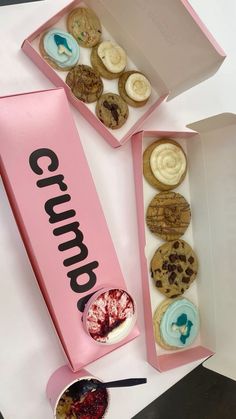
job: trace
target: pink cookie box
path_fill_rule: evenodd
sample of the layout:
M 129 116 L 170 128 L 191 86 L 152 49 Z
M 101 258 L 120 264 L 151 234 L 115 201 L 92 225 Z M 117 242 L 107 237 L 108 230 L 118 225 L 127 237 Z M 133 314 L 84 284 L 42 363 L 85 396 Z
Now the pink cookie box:
M 23 42 L 22 49 L 55 85 L 64 87 L 69 100 L 106 140 L 114 147 L 121 146 L 137 131 L 146 119 L 167 97 L 171 98 L 181 93 L 214 74 L 223 62 L 226 55 L 213 38 L 190 5 L 187 0 L 157 0 L 150 2 L 143 0 L 89 0 L 85 3 L 78 0 L 75 0 L 42 25 Z M 66 17 L 71 10 L 79 6 L 85 6 L 93 8 L 101 20 L 103 27 L 103 40 L 113 39 L 127 50 L 128 60 L 127 69 L 137 69 L 147 75 L 152 85 L 152 93 L 148 102 L 144 107 L 138 108 L 129 107 L 129 117 L 124 126 L 116 130 L 112 130 L 104 126 L 95 115 L 95 103 L 86 104 L 75 98 L 70 89 L 65 82 L 66 72 L 53 70 L 41 56 L 39 50 L 39 40 L 43 32 L 52 27 L 57 27 L 66 31 Z M 118 94 L 118 80 L 103 80 L 104 86 L 104 93 L 111 91 Z M 81 48 L 81 56 L 78 64 L 90 64 L 90 58 L 91 48 Z
M 136 326 L 129 335 L 120 343 L 106 347 L 97 344 L 85 332 L 82 322 L 82 313 L 86 302 L 91 294 L 106 286 L 126 288 L 125 283 L 106 222 L 72 116 L 64 90 L 62 88 L 0 98 L 0 124 L 1 128 L 0 161 L 1 174 L 10 203 L 37 280 L 70 366 L 75 371 L 136 337 L 139 333 Z
M 160 371 L 165 371 L 179 366 L 215 354 L 206 361 L 204 365 L 217 372 L 236 380 L 235 354 L 236 346 L 236 334 L 234 330 L 236 285 L 235 278 L 235 254 L 236 242 L 235 223 L 236 191 L 235 187 L 236 171 L 235 159 L 236 151 L 236 114 L 221 114 L 192 124 L 188 126 L 189 130 L 183 132 L 167 131 L 143 131 L 133 135 L 132 142 L 134 172 L 136 192 L 143 294 L 145 317 L 147 357 L 149 363 Z M 183 237 L 194 249 L 199 259 L 199 271 L 196 279 L 184 296 L 192 301 L 199 307 L 201 320 L 200 335 L 194 344 L 187 349 L 175 351 L 167 351 L 159 347 L 155 342 L 153 328 L 152 317 L 156 308 L 165 298 L 156 288 L 151 277 L 149 267 L 151 259 L 155 251 L 163 242 L 151 233 L 146 226 L 145 217 L 146 209 L 150 201 L 159 191 L 152 187 L 144 178 L 142 172 L 142 152 L 156 139 L 165 137 L 171 138 L 180 143 L 186 152 L 188 163 L 188 172 L 184 181 L 175 191 L 179 192 L 190 202 L 192 215 L 191 223 Z

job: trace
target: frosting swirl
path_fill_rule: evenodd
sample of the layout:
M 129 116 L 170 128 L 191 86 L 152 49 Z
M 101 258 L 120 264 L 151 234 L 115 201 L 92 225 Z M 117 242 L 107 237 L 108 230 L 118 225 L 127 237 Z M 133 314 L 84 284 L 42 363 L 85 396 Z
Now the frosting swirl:
M 79 59 L 80 51 L 79 45 L 73 37 L 73 36 L 66 32 L 62 31 L 58 29 L 52 29 L 46 33 L 43 39 L 43 43 L 44 49 L 46 53 L 59 67 L 63 68 L 72 67 L 76 65 Z
M 163 315 L 160 324 L 160 331 L 162 338 L 168 345 L 176 347 L 181 348 L 191 345 L 195 339 L 198 333 L 200 321 L 199 318 L 198 310 L 194 304 L 190 301 L 184 298 L 177 300 L 169 305 L 167 309 Z
M 99 46 L 97 52 L 99 57 L 102 61 L 104 65 L 107 69 L 108 70 L 113 73 L 118 73 L 122 71 L 123 71 L 126 66 L 126 60 L 127 62 L 125 50 L 118 45 L 110 41 L 103 41 Z
M 140 73 L 134 73 L 129 76 L 127 80 L 125 85 L 125 89 L 129 97 L 134 100 L 139 102 L 147 100 L 150 97 L 151 93 L 151 87 L 150 83 L 146 77 Z
M 171 143 L 166 143 L 157 145 L 151 153 L 150 162 L 151 169 L 153 174 L 156 178 L 158 180 L 164 184 L 169 185 L 176 185 L 180 180 L 186 169 L 186 158 L 181 148 Z

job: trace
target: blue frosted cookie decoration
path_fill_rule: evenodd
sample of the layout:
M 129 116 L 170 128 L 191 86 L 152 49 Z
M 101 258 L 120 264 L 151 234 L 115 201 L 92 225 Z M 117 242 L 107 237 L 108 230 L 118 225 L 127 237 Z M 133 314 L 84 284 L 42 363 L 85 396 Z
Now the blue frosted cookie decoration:
M 170 304 L 161 319 L 160 326 L 160 330 L 161 336 L 164 342 L 170 346 L 179 348 L 183 348 L 191 345 L 196 338 L 199 332 L 199 328 L 200 322 L 198 310 L 196 306 L 192 302 L 185 298 L 182 298 L 177 300 Z
M 43 47 L 47 56 L 54 61 L 56 65 L 62 69 L 69 69 L 73 67 L 78 63 L 80 54 L 80 48 L 76 40 L 67 32 L 62 31 L 58 29 L 52 29 L 45 34 L 43 40 Z

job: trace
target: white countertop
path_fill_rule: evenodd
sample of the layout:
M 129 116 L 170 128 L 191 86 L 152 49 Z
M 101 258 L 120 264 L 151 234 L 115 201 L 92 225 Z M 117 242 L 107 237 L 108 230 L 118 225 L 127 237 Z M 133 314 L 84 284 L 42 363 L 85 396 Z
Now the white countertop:
M 38 289 L 31 267 L 21 240 L 1 183 L 0 190 L 0 258 L 1 264 L 0 291 L 0 407 L 5 419 L 50 419 L 53 414 L 45 395 L 45 389 L 48 378 L 55 369 L 64 364 L 65 360 L 42 297 Z M 129 289 L 135 295 L 139 308 L 139 323 L 141 334 L 139 338 L 86 367 L 93 374 L 105 380 L 111 380 L 134 376 L 147 377 L 148 383 L 144 386 L 128 389 L 117 389 L 112 392 L 112 402 L 109 419 L 129 419 L 195 367 L 198 362 L 161 374 L 151 367 L 146 361 L 145 338 L 143 317 L 135 202 L 130 142 L 118 150 L 112 149 L 75 109 L 71 108 L 80 134 L 81 139 L 93 176 L 125 278 Z M 236 55 L 235 38 L 236 4 L 234 0 L 190 0 L 193 6 L 228 56 L 217 74 L 210 79 L 195 87 L 168 103 L 164 103 L 149 119 L 143 126 L 147 129 L 183 129 L 186 124 L 222 112 L 236 112 Z M 0 7 L 1 60 L 0 67 L 0 96 L 49 88 L 53 86 L 20 49 L 21 42 L 52 14 L 68 3 L 68 0 L 43 0 L 45 1 L 11 6 Z

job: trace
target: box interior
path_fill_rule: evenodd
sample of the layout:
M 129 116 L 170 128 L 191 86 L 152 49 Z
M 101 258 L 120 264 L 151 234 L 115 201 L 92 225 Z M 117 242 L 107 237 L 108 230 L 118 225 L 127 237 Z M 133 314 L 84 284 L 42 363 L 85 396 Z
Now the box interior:
M 233 328 L 235 315 L 235 299 L 236 287 L 234 263 L 236 252 L 236 226 L 235 222 L 236 196 L 235 182 L 236 178 L 236 167 L 235 163 L 236 149 L 236 115 L 230 114 L 221 114 L 190 125 L 189 128 L 193 129 L 199 133 L 193 141 L 189 141 L 187 145 L 188 154 L 194 157 L 191 161 L 190 182 L 190 188 L 193 210 L 193 226 L 195 245 L 198 251 L 205 280 L 199 283 L 199 305 L 207 327 L 202 332 L 204 340 L 207 344 L 211 342 L 215 333 L 215 346 L 216 354 L 205 362 L 205 366 L 217 372 L 236 380 L 235 352 L 236 348 L 236 335 Z
M 101 13 L 105 25 L 113 34 L 118 42 L 129 45 L 130 56 L 137 65 L 153 79 L 157 77 L 162 80 L 170 93 L 171 98 L 193 86 L 213 74 L 221 64 L 225 56 L 224 52 L 219 46 L 186 0 L 151 0 L 147 1 L 139 0 L 99 0 L 101 1 L 91 0 L 89 2 L 95 10 Z M 122 21 L 122 31 L 120 27 Z
M 92 7 L 95 10 L 102 24 L 102 32 L 104 40 L 112 40 L 120 44 L 126 50 L 128 58 L 127 68 L 128 70 L 135 69 L 145 73 L 150 80 L 152 87 L 152 93 L 150 98 L 145 106 L 138 108 L 136 108 L 129 106 L 129 115 L 125 124 L 120 128 L 116 130 L 112 130 L 106 127 L 120 143 L 122 139 L 138 120 L 146 114 L 149 110 L 162 96 L 167 96 L 168 90 L 158 75 L 149 71 L 149 66 L 145 62 L 145 58 L 141 52 L 134 54 L 133 51 L 134 47 L 132 43 L 132 38 L 129 36 L 120 39 L 119 33 L 123 32 L 123 25 L 117 23 L 111 14 L 98 2 L 94 2 L 87 1 L 86 4 L 83 2 L 75 2 L 71 8 L 73 9 L 78 6 Z M 103 93 L 113 92 L 118 94 L 118 79 L 110 80 L 102 78 L 104 89 Z M 54 27 L 67 31 L 66 24 L 66 17 L 68 13 L 67 11 L 63 16 L 59 16 L 56 22 L 53 18 L 53 23 L 49 21 L 47 27 L 47 28 Z M 80 55 L 79 64 L 91 65 L 90 60 L 91 48 L 86 48 L 80 47 Z M 40 54 L 39 47 L 39 43 L 41 35 L 45 30 L 39 34 L 36 32 L 36 37 L 30 37 L 30 41 L 33 48 Z M 53 70 L 62 81 L 65 82 L 68 72 L 61 71 Z M 88 104 L 84 104 L 91 110 L 94 115 L 95 113 L 96 102 Z M 134 59 L 138 57 L 138 61 Z
M 236 229 L 234 220 L 236 205 L 236 194 L 234 185 L 236 178 L 236 167 L 235 163 L 236 147 L 236 114 L 222 114 L 188 125 L 188 128 L 197 132 L 186 132 L 184 139 L 182 133 L 169 133 L 153 136 L 143 134 L 143 150 L 157 138 L 164 137 L 172 138 L 179 142 L 186 152 L 188 161 L 188 171 L 186 179 L 175 191 L 179 192 L 184 195 L 191 205 L 192 218 L 191 223 L 183 237 L 194 248 L 199 259 L 199 272 L 196 281 L 184 295 L 199 306 L 201 320 L 201 329 L 199 339 L 189 348 L 197 350 L 196 345 L 203 346 L 216 353 L 205 361 L 205 366 L 232 379 L 236 380 L 235 354 L 236 344 L 236 335 L 232 329 L 235 312 L 235 300 L 236 285 L 234 275 L 234 261 L 236 246 Z M 156 344 L 156 349 L 161 367 L 173 366 L 183 354 L 187 363 L 189 355 L 188 350 L 172 351 L 173 357 L 166 356 L 169 352 L 162 349 Z M 150 233 L 145 224 L 146 248 L 146 254 L 148 265 L 155 250 L 162 242 Z M 154 287 L 149 273 L 147 273 L 151 300 L 152 312 L 164 298 Z M 144 204 L 145 212 L 149 202 L 157 191 L 148 184 L 143 177 Z
M 194 237 L 194 225 L 193 221 L 195 217 L 195 210 L 191 195 L 190 184 L 190 173 L 192 164 L 187 147 L 187 143 L 191 143 L 195 141 L 195 136 L 191 133 L 189 134 L 190 138 L 185 138 L 180 134 L 176 133 L 152 136 L 146 136 L 144 131 L 142 145 L 142 152 L 152 143 L 159 138 L 172 138 L 181 145 L 186 153 L 189 165 L 185 179 L 181 185 L 174 189 L 174 191 L 182 194 L 191 205 L 192 218 L 189 226 L 185 233 L 181 238 L 187 242 L 195 250 L 199 260 L 199 264 L 201 267 L 201 258 L 199 254 L 198 249 L 195 244 Z M 147 277 L 151 301 L 152 315 L 160 303 L 167 298 L 157 290 L 151 277 L 149 268 L 151 260 L 155 252 L 164 242 L 152 233 L 150 232 L 144 220 L 145 226 L 145 231 L 146 245 L 145 252 L 148 268 Z M 180 353 L 187 354 L 190 350 L 199 346 L 208 346 L 209 350 L 213 348 L 212 342 L 207 345 L 205 343 L 205 335 L 209 336 L 205 330 L 206 324 L 204 320 L 204 315 L 200 310 L 201 322 L 201 326 L 199 335 L 191 347 L 174 351 L 173 350 L 169 351 L 162 349 L 157 343 L 155 346 L 160 365 L 165 366 L 165 355 L 171 354 L 173 359 L 173 363 L 175 363 L 176 359 L 182 356 Z M 205 272 L 201 269 L 197 277 L 188 290 L 184 293 L 183 297 L 186 297 L 199 307 L 200 303 L 198 288 L 200 283 L 204 281 Z M 150 202 L 159 191 L 150 185 L 143 176 L 144 213 L 145 213 Z M 166 357 L 168 365 L 171 363 L 170 357 Z

